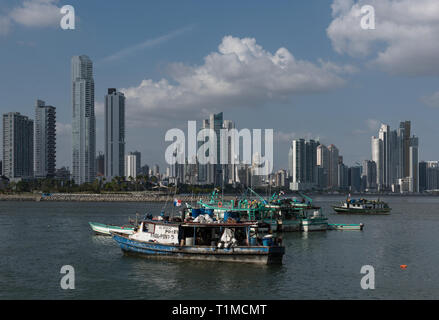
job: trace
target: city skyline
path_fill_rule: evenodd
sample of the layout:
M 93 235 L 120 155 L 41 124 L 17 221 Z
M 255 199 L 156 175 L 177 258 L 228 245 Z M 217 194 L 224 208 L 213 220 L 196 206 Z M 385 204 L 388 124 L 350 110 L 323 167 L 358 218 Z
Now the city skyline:
M 435 99 L 439 84 L 434 77 L 437 72 L 434 39 L 423 34 L 417 35 L 417 50 L 404 50 L 405 54 L 397 59 L 385 59 L 395 47 L 407 45 L 407 26 L 419 24 L 410 10 L 406 22 L 396 19 L 398 6 L 385 10 L 392 1 L 375 2 L 377 19 L 376 30 L 362 31 L 346 25 L 353 33 L 343 34 L 336 26 L 352 23 L 351 10 L 358 1 L 342 5 L 341 1 L 329 1 L 316 5 L 305 2 L 283 3 L 275 7 L 247 2 L 236 4 L 229 3 L 201 4 L 189 1 L 184 4 L 173 4 L 173 11 L 168 5 L 135 3 L 136 10 L 123 10 L 123 2 L 113 1 L 107 6 L 112 15 L 119 13 L 117 21 L 131 21 L 137 28 L 105 23 L 96 5 L 79 1 L 75 6 L 77 17 L 76 30 L 62 30 L 57 19 L 42 26 L 29 15 L 11 22 L 9 30 L 2 29 L 0 39 L 3 48 L 0 61 L 5 80 L 1 80 L 2 96 L 1 113 L 16 111 L 31 117 L 35 99 L 44 100 L 57 107 L 58 154 L 56 167 L 71 166 L 71 123 L 69 70 L 68 61 L 73 55 L 86 54 L 95 62 L 96 136 L 98 146 L 104 146 L 104 98 L 107 88 L 117 88 L 126 95 L 127 115 L 126 150 L 139 150 L 144 156 L 145 163 L 164 165 L 165 129 L 184 126 L 182 119 L 202 120 L 211 113 L 225 112 L 242 127 L 276 128 L 275 145 L 275 168 L 287 168 L 288 146 L 292 138 L 314 138 L 327 145 L 333 142 L 343 151 L 345 163 L 350 164 L 369 158 L 370 136 L 376 132 L 381 122 L 390 124 L 410 118 L 421 141 L 419 159 L 424 160 L 439 159 L 439 151 L 434 147 L 437 134 L 435 120 L 439 114 Z M 192 90 L 205 84 L 197 75 L 204 72 L 212 81 L 204 98 Z M 3 17 L 22 5 L 21 1 L 5 0 Z M 395 34 L 390 37 L 378 22 L 385 21 L 394 26 Z M 364 40 L 364 53 L 359 52 L 355 45 Z M 434 21 L 426 22 L 427 31 L 435 30 Z M 7 61 L 18 58 L 22 62 L 18 65 L 8 65 Z M 294 86 L 295 75 L 307 80 Z M 220 91 L 220 78 L 229 90 Z M 119 48 L 114 47 L 114 37 L 119 39 Z M 378 35 L 384 36 L 382 43 L 377 43 Z M 282 71 L 282 62 L 291 72 Z M 40 74 L 49 75 L 41 81 Z M 429 59 L 420 57 L 422 51 Z

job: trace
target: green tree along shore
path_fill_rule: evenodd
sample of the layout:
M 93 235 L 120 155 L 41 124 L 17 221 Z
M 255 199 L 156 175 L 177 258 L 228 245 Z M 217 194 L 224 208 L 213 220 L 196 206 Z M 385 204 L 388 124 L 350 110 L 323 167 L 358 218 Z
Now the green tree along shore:
M 11 181 L 3 186 L 0 192 L 4 194 L 15 193 L 33 193 L 37 192 L 46 193 L 96 193 L 94 194 L 117 192 L 130 192 L 153 191 L 166 191 L 170 193 L 199 194 L 208 194 L 216 187 L 213 185 L 198 185 L 180 184 L 176 187 L 174 184 L 164 185 L 158 181 L 156 176 L 140 175 L 135 178 L 115 177 L 109 182 L 105 178 L 97 179 L 91 183 L 84 183 L 80 185 L 76 184 L 73 180 L 62 180 L 54 178 L 36 179 L 22 180 L 17 182 Z M 217 187 L 220 191 L 229 194 L 238 194 L 244 191 L 245 187 L 239 185 L 235 187 L 231 185 L 226 185 L 223 189 Z M 264 193 L 268 192 L 267 188 L 254 188 Z M 271 186 L 270 191 L 273 192 L 280 190 Z

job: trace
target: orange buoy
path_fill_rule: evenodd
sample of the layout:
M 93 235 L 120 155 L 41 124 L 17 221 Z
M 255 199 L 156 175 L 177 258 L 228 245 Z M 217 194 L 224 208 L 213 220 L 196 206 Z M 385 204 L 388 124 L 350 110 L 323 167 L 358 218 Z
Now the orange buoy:
M 406 269 L 407 267 L 407 265 L 400 265 L 401 270 L 402 269 Z
M 223 206 L 222 202 L 218 202 L 218 207 L 222 208 L 221 207 Z

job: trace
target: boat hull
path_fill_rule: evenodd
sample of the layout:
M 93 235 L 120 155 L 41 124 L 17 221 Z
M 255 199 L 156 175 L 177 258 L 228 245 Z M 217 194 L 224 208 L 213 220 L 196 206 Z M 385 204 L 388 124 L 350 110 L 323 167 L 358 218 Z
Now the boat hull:
M 360 223 L 361 224 L 328 224 L 328 230 L 363 230 L 364 224 Z
M 216 247 L 202 246 L 185 246 L 161 244 L 153 242 L 148 242 L 133 240 L 124 235 L 113 233 L 113 239 L 118 243 L 125 254 L 137 255 L 165 259 L 174 259 L 193 260 L 214 261 L 248 263 L 267 264 L 281 264 L 283 256 L 285 252 L 285 248 L 280 246 L 260 246 L 232 247 L 228 249 L 224 248 L 220 249 Z
M 372 214 L 370 215 L 377 214 L 390 214 L 391 208 L 371 209 L 367 209 L 359 208 L 355 209 L 353 208 L 333 207 L 334 211 L 339 214 Z
M 301 230 L 305 232 L 314 231 L 324 231 L 328 230 L 328 224 L 327 219 L 303 219 L 302 222 L 301 226 Z
M 134 228 L 128 227 L 123 227 L 115 226 L 89 222 L 90 225 L 93 231 L 98 234 L 103 235 L 111 235 L 112 232 L 116 232 L 129 235 L 134 233 Z

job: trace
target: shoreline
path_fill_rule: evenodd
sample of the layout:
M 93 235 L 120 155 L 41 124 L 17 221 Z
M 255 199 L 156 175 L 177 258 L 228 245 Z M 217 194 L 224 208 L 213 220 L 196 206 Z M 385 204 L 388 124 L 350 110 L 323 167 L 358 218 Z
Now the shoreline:
M 42 201 L 61 202 L 173 202 L 175 197 L 183 202 L 193 202 L 201 199 L 206 202 L 210 200 L 210 195 L 180 195 L 154 194 L 132 193 L 128 193 L 124 194 L 52 194 L 48 196 L 44 196 L 40 194 L 0 194 L 0 201 L 33 201 L 38 202 Z M 437 194 L 352 194 L 353 198 L 363 197 L 367 198 L 386 197 L 437 197 Z M 345 197 L 345 194 L 310 194 L 311 197 Z M 223 201 L 230 201 L 235 199 L 236 195 L 224 195 Z M 297 195 L 291 195 L 291 197 L 295 197 Z

